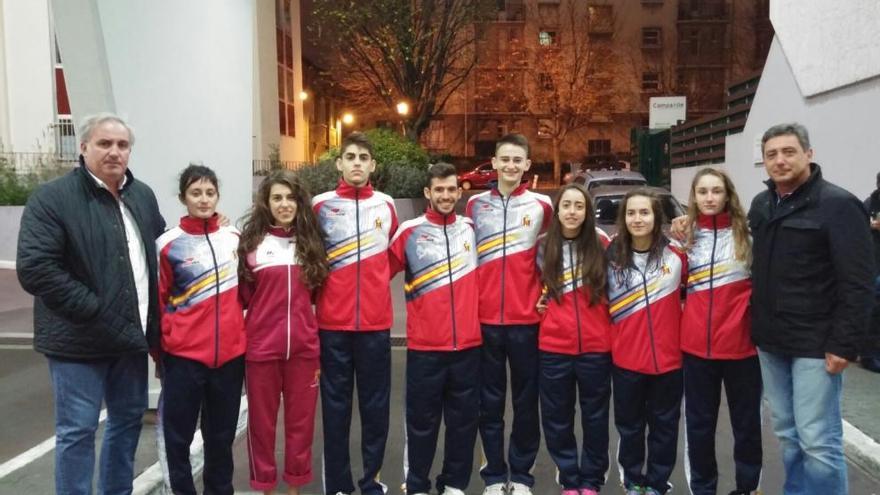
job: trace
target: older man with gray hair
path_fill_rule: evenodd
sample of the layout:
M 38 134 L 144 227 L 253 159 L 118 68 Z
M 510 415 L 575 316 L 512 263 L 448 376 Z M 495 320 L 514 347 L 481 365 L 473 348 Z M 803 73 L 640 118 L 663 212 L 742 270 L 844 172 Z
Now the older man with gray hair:
M 868 324 L 873 301 L 872 283 L 874 264 L 867 212 L 862 202 L 849 192 L 823 179 L 820 166 L 813 161 L 807 130 L 800 124 L 781 124 L 768 129 L 762 139 L 763 161 L 768 174 L 767 189 L 753 199 L 748 217 L 753 239 L 752 337 L 758 347 L 765 393 L 770 406 L 774 431 L 781 444 L 786 475 L 784 494 L 826 494 L 845 495 L 847 491 L 847 473 L 842 441 L 841 395 L 844 369 L 857 358 Z
M 77 169 L 40 187 L 28 200 L 21 220 L 17 254 L 17 274 L 22 287 L 34 296 L 34 348 L 47 356 L 54 394 L 56 431 L 55 480 L 57 494 L 91 494 L 95 459 L 94 443 L 102 402 L 106 403 L 107 419 L 101 452 L 98 493 L 119 494 L 132 492 L 133 463 L 147 401 L 147 363 L 148 339 L 158 342 L 157 276 L 155 239 L 165 228 L 153 191 L 133 176 L 127 165 L 134 139 L 131 128 L 119 117 L 109 113 L 87 117 L 79 131 L 81 156 Z

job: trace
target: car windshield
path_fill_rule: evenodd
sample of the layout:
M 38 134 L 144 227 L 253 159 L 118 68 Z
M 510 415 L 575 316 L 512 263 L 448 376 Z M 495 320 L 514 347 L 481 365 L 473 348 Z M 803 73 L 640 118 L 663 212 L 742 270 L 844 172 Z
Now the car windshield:
M 595 199 L 595 217 L 598 224 L 613 224 L 616 220 L 620 203 L 622 201 L 623 195 L 617 196 L 603 196 Z M 683 207 L 670 195 L 661 195 L 660 199 L 665 217 L 664 223 L 669 223 L 672 219 L 684 214 Z

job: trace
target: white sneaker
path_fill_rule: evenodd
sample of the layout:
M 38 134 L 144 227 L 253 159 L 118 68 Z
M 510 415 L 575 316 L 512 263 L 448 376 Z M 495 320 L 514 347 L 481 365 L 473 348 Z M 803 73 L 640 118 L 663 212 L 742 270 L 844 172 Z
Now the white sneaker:
M 497 483 L 486 486 L 483 492 L 483 495 L 507 495 L 508 492 L 504 483 Z
M 509 485 L 509 495 L 532 495 L 531 488 L 521 483 L 511 482 Z
M 441 495 L 465 495 L 465 492 L 459 489 L 452 487 L 448 487 L 447 485 Z

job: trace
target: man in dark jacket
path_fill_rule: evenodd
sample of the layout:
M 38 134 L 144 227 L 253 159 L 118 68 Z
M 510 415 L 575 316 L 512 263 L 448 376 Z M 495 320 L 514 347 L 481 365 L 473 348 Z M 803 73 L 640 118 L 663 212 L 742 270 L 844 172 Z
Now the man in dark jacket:
M 812 154 L 806 129 L 798 124 L 784 124 L 771 127 L 762 138 L 763 162 L 770 178 L 767 182 L 768 189 L 754 197 L 748 216 L 753 238 L 752 338 L 758 347 L 765 392 L 771 409 L 774 430 L 781 443 L 786 474 L 784 492 L 789 493 L 847 494 L 846 462 L 843 455 L 841 410 L 842 372 L 857 357 L 866 332 L 873 301 L 873 284 L 874 265 L 867 213 L 862 202 L 845 190 L 824 180 L 819 165 L 811 162 Z
M 94 443 L 102 402 L 106 402 L 107 420 L 101 452 L 99 493 L 131 493 L 134 456 L 147 403 L 147 340 L 158 342 L 156 266 L 155 239 L 165 227 L 152 189 L 135 179 L 127 167 L 134 136 L 125 122 L 113 114 L 100 114 L 86 118 L 80 130 L 80 166 L 68 174 L 42 186 L 29 199 L 22 216 L 17 249 L 17 274 L 22 287 L 34 296 L 34 348 L 47 356 L 54 394 L 56 430 L 55 476 L 56 494 L 90 494 L 94 467 Z
M 868 340 L 860 357 L 860 363 L 864 368 L 874 372 L 880 373 L 880 173 L 877 173 L 877 188 L 864 202 L 865 206 L 869 213 L 875 265 L 878 270 L 875 274 L 874 284 L 875 292 L 875 303 L 872 314 Z

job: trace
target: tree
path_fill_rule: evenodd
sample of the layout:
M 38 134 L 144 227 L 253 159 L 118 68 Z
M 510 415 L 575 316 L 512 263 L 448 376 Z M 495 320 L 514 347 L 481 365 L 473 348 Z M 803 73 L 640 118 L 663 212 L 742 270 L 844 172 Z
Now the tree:
M 572 0 L 560 3 L 558 14 L 558 31 L 543 30 L 539 32 L 532 62 L 532 79 L 530 112 L 537 121 L 540 134 L 550 139 L 553 164 L 554 183 L 559 183 L 561 175 L 560 146 L 573 131 L 586 128 L 595 122 L 609 122 L 614 112 L 632 97 L 634 71 L 625 58 L 619 57 L 615 50 L 614 38 L 617 32 L 614 13 L 609 5 L 594 5 Z
M 433 116 L 441 112 L 450 96 L 466 79 L 475 63 L 475 35 L 474 24 L 494 10 L 496 4 L 490 0 L 373 0 L 369 1 L 347 0 L 314 0 L 314 16 L 321 33 L 336 46 L 332 73 L 352 104 L 360 108 L 372 109 L 381 108 L 383 114 L 392 120 L 402 119 L 407 137 L 416 141 L 427 128 Z M 398 115 L 397 104 L 404 100 L 410 107 L 406 116 Z

